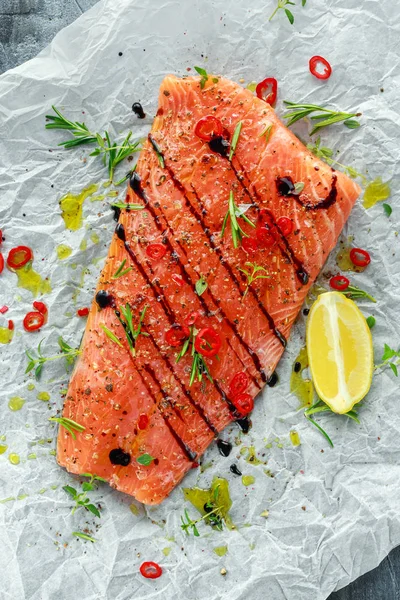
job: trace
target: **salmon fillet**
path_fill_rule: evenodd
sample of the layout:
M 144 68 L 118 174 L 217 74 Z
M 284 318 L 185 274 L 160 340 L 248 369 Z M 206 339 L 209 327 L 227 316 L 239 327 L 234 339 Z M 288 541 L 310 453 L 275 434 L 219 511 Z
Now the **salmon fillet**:
M 144 210 L 122 210 L 89 315 L 79 357 L 69 383 L 63 415 L 86 428 L 73 439 L 63 426 L 58 433 L 57 461 L 72 473 L 92 472 L 106 479 L 112 486 L 146 504 L 159 504 L 173 489 L 216 436 L 232 419 L 247 427 L 246 419 L 237 409 L 229 386 L 235 373 L 245 373 L 249 382 L 246 391 L 253 399 L 272 376 L 282 354 L 293 323 L 310 288 L 334 246 L 360 192 L 356 183 L 319 160 L 282 124 L 270 106 L 239 85 L 226 79 L 208 80 L 203 90 L 198 78 L 167 76 L 161 84 L 158 112 L 128 188 L 127 202 L 143 205 Z M 165 332 L 184 323 L 192 312 L 197 311 L 196 331 L 206 327 L 214 328 L 222 344 L 217 356 L 204 359 L 210 374 L 189 384 L 193 357 L 190 350 L 177 362 L 180 347 L 170 347 Z M 221 232 L 231 191 L 236 205 L 250 205 L 245 216 L 254 223 L 264 219 L 274 242 L 248 255 L 241 246 L 235 249 L 228 224 L 223 238 Z M 199 139 L 193 129 L 204 115 L 214 115 L 224 126 L 223 138 L 230 143 L 237 123 L 242 121 L 242 129 L 231 161 L 220 139 L 213 145 Z M 120 309 L 130 305 L 135 329 L 145 308 L 142 333 L 130 344 Z M 266 269 L 269 278 L 255 280 L 247 290 L 247 278 L 241 270 L 249 260 Z M 162 244 L 166 255 L 154 261 L 148 254 L 149 244 Z M 283 215 L 293 221 L 293 231 L 285 236 L 276 223 Z M 203 276 L 209 287 L 199 296 L 194 285 Z M 254 237 L 254 229 L 239 217 L 242 230 Z M 305 184 L 300 194 L 293 193 L 291 182 Z M 128 272 L 117 278 L 113 277 L 123 261 Z M 147 454 L 154 459 L 147 466 L 136 459 Z

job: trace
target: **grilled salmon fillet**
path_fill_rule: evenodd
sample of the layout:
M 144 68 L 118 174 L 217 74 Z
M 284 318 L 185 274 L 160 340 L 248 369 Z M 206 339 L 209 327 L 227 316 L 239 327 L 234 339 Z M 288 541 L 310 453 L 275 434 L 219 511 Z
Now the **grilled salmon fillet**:
M 86 428 L 73 438 L 63 426 L 58 433 L 57 462 L 73 473 L 94 473 L 106 479 L 112 486 L 146 504 L 159 504 L 172 490 L 216 436 L 233 419 L 246 428 L 252 401 L 271 377 L 285 347 L 293 323 L 310 288 L 334 246 L 360 192 L 356 183 L 319 160 L 282 124 L 271 107 L 234 82 L 221 78 L 209 79 L 202 89 L 199 78 L 167 76 L 161 84 L 158 112 L 129 184 L 126 201 L 131 205 L 140 205 L 141 210 L 122 210 L 89 315 L 79 357 L 69 383 L 63 415 Z M 223 132 L 208 143 L 195 134 L 196 123 L 206 116 L 213 116 L 222 124 Z M 264 276 L 249 284 L 250 262 L 264 268 L 257 273 Z M 240 121 L 242 125 L 234 152 L 230 153 L 233 134 Z M 235 248 L 231 231 L 236 221 L 242 230 Z M 279 225 L 282 216 L 290 219 L 291 231 Z

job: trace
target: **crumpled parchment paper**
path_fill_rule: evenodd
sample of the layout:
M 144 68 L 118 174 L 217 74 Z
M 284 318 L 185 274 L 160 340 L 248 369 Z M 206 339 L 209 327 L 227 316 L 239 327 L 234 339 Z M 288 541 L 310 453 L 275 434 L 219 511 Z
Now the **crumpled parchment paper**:
M 184 502 L 181 486 L 159 507 L 147 509 L 105 485 L 89 496 L 103 506 L 101 520 L 81 510 L 71 516 L 71 502 L 61 485 L 80 483 L 57 466 L 54 455 L 56 429 L 48 420 L 62 405 L 61 393 L 67 382 L 63 361 L 46 364 L 40 382 L 23 374 L 27 363 L 23 351 L 45 338 L 44 355 L 56 353 L 59 333 L 72 345 L 78 345 L 85 323 L 74 316 L 77 308 L 88 305 L 115 225 L 106 201 L 84 202 L 84 226 L 74 233 L 65 229 L 57 202 L 68 191 L 77 192 L 90 183 L 103 184 L 107 175 L 98 158 L 87 159 L 89 150 L 56 148 L 64 133 L 44 130 L 44 116 L 53 104 L 98 132 L 108 128 L 119 140 L 131 128 L 135 137 L 145 134 L 155 113 L 159 83 L 166 73 L 186 74 L 195 64 L 245 83 L 271 76 L 279 78 L 279 113 L 284 99 L 332 104 L 343 110 L 361 110 L 363 127 L 353 132 L 338 124 L 322 132 L 323 144 L 340 151 L 339 161 L 391 181 L 393 214 L 388 220 L 379 204 L 367 212 L 358 201 L 343 235 L 354 234 L 356 245 L 370 249 L 373 264 L 353 282 L 377 296 L 378 303 L 360 302 L 363 312 L 378 319 L 372 335 L 378 360 L 385 342 L 399 346 L 398 293 L 400 287 L 397 192 L 399 144 L 399 51 L 400 11 L 391 0 L 361 3 L 357 0 L 333 0 L 292 7 L 296 23 L 291 27 L 282 10 L 270 24 L 268 20 L 276 1 L 168 0 L 105 0 L 57 35 L 52 45 L 33 60 L 0 77 L 0 223 L 5 235 L 4 254 L 14 245 L 29 244 L 35 251 L 35 268 L 52 282 L 52 292 L 44 298 L 50 308 L 49 325 L 36 335 L 22 330 L 22 318 L 31 307 L 32 294 L 16 287 L 17 277 L 6 269 L 0 277 L 0 305 L 6 304 L 17 329 L 14 341 L 0 348 L 1 443 L 9 448 L 0 456 L 1 600 L 110 599 L 265 600 L 321 600 L 374 566 L 400 541 L 400 427 L 398 381 L 389 370 L 375 375 L 371 391 L 360 408 L 361 425 L 336 415 L 319 418 L 334 440 L 334 449 L 304 420 L 296 398 L 288 393 L 292 362 L 304 340 L 305 320 L 300 316 L 278 371 L 281 382 L 273 389 L 267 388 L 255 406 L 252 432 L 242 437 L 234 425 L 221 435 L 226 439 L 242 438 L 229 458 L 220 457 L 214 444 L 205 455 L 203 464 L 213 463 L 203 474 L 193 469 L 183 484 L 207 487 L 215 474 L 228 477 L 233 501 L 231 514 L 237 530 L 218 532 L 200 524 L 201 538 L 186 537 L 179 527 L 184 506 L 194 518 L 196 510 Z M 308 59 L 317 53 L 326 57 L 334 68 L 328 82 L 319 82 L 308 73 Z M 137 568 L 146 559 L 162 564 L 164 575 L 156 581 L 143 579 Z M 239 449 L 253 445 L 266 466 L 246 462 Z M 248 489 L 228 469 L 235 460 L 244 474 L 256 477 Z M 133 101 L 142 101 L 149 118 L 139 121 L 130 109 Z M 69 258 L 60 262 L 55 251 L 59 244 L 67 244 L 74 250 Z M 73 538 L 70 533 L 87 529 L 97 540 L 95 544 Z M 7 402 L 15 395 L 26 400 L 22 410 L 10 412 Z M 288 437 L 291 427 L 299 432 L 302 444 L 294 449 Z M 227 545 L 227 555 L 219 558 L 212 549 Z M 48 403 L 36 399 L 41 390 L 51 393 Z M 12 465 L 8 459 L 10 452 L 20 455 L 20 464 Z M 324 272 L 336 269 L 332 256 Z M 79 249 L 83 240 L 87 240 L 87 250 Z M 268 509 L 268 519 L 259 515 Z M 305 137 L 305 125 L 298 130 Z

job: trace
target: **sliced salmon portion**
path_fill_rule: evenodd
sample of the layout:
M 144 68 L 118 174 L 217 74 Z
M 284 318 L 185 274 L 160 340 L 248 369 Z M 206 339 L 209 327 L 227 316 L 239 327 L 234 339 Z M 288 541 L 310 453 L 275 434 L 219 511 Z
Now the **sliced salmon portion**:
M 143 210 L 123 210 L 96 291 L 110 302 L 93 301 L 82 344 L 82 352 L 72 374 L 62 415 L 86 427 L 74 440 L 62 426 L 58 435 L 57 462 L 73 473 L 93 472 L 107 479 L 111 485 L 147 504 L 158 504 L 168 495 L 223 428 L 234 419 L 247 426 L 230 386 L 235 373 L 247 374 L 246 393 L 254 398 L 272 375 L 283 352 L 294 321 L 309 290 L 335 244 L 361 189 L 354 182 L 316 158 L 280 121 L 271 107 L 238 85 L 226 79 L 208 80 L 203 90 L 197 78 L 166 77 L 161 85 L 157 115 L 127 191 L 127 203 L 142 204 Z M 213 328 L 222 344 L 216 356 L 204 357 L 209 377 L 201 367 L 202 380 L 191 381 L 192 347 L 177 361 L 182 346 L 171 346 L 165 333 L 183 326 L 194 312 L 197 316 L 192 335 L 204 328 Z M 256 249 L 251 257 L 241 247 L 235 248 L 228 226 L 222 237 L 221 233 L 231 191 L 236 205 L 247 205 L 246 216 L 254 225 L 264 219 L 274 243 Z M 233 157 L 196 137 L 194 130 L 198 120 L 211 114 L 222 122 L 225 141 L 229 144 L 239 120 L 243 125 Z M 122 311 L 130 306 L 134 331 L 143 316 L 142 331 L 131 343 Z M 266 278 L 255 279 L 249 287 L 245 270 L 251 270 L 247 261 L 263 267 Z M 278 223 L 280 216 L 292 219 L 293 231 L 285 236 Z M 299 194 L 284 191 L 287 181 L 305 184 Z M 156 260 L 149 252 L 151 244 L 161 244 L 165 254 Z M 254 228 L 239 218 L 245 235 L 254 236 Z M 123 260 L 130 269 L 120 277 L 114 277 Z M 200 293 L 195 284 L 203 278 L 208 287 Z M 269 139 L 263 134 L 268 127 Z

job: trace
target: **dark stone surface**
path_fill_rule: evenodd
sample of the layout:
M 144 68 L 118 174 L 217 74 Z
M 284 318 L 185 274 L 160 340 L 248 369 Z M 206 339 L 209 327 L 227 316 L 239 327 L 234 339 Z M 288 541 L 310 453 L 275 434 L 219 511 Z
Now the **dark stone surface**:
M 49 43 L 58 31 L 72 22 L 84 12 L 96 4 L 97 0 L 0 0 L 0 73 L 12 68 L 33 57 Z M 328 600 L 400 600 L 400 547 L 392 551 L 379 567 L 363 576 L 342 590 L 331 595 Z

